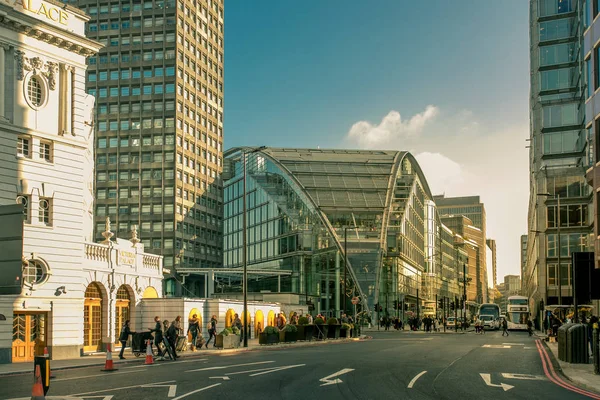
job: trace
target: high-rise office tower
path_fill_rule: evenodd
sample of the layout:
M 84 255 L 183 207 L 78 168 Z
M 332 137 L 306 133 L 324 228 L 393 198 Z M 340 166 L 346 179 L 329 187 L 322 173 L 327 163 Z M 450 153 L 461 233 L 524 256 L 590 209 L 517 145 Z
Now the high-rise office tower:
M 571 278 L 571 252 L 588 250 L 589 236 L 593 229 L 590 213 L 591 189 L 586 183 L 585 174 L 590 164 L 590 151 L 588 133 L 584 128 L 585 115 L 584 111 L 586 80 L 583 46 L 583 36 L 585 29 L 585 4 L 597 3 L 581 0 L 530 0 L 530 135 L 529 139 L 530 187 L 526 264 L 523 275 L 523 294 L 529 297 L 532 314 L 539 323 L 542 319 L 540 300 L 544 302 L 545 307 L 561 304 L 572 305 Z
M 478 268 L 474 277 L 477 287 L 477 302 L 482 303 L 487 302 L 488 277 L 487 276 L 487 255 L 486 232 L 486 214 L 484 205 L 480 200 L 480 196 L 450 197 L 446 197 L 443 195 L 435 195 L 434 199 L 441 217 L 457 216 L 461 215 L 468 218 L 473 222 L 469 229 L 465 231 L 465 238 L 473 240 L 477 243 L 478 251 Z
M 175 279 L 167 279 L 164 286 L 166 295 L 202 296 L 204 286 L 203 277 L 193 275 L 200 269 L 220 266 L 222 262 L 222 184 L 219 176 L 222 169 L 223 123 L 223 0 L 129 0 L 116 2 L 105 0 L 76 0 L 72 2 L 92 17 L 85 27 L 87 36 L 105 45 L 97 57 L 88 58 L 87 91 L 97 97 L 96 178 L 96 237 L 100 238 L 104 219 L 109 216 L 118 235 L 123 235 L 135 225 L 147 251 L 164 255 L 164 265 Z
M 493 279 L 491 287 L 496 287 L 497 283 L 497 254 L 496 241 L 493 239 L 489 239 L 489 237 L 486 241 L 488 248 L 488 249 L 491 253 L 491 266 L 487 266 L 492 268 L 492 278 Z

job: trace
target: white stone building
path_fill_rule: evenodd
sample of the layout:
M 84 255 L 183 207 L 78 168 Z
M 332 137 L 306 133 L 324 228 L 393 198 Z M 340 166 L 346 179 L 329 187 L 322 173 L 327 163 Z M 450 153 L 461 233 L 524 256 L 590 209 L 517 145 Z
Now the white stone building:
M 0 363 L 30 361 L 47 346 L 54 359 L 77 357 L 83 352 L 103 350 L 109 342 L 115 343 L 121 323 L 135 312 L 135 307 L 143 297 L 159 297 L 162 292 L 162 257 L 147 254 L 135 236 L 130 240 L 106 241 L 102 244 L 91 243 L 93 227 L 94 138 L 93 119 L 94 98 L 85 93 L 86 57 L 96 53 L 102 45 L 84 37 L 84 25 L 88 18 L 80 10 L 53 0 L 1 0 L 0 5 L 0 206 L 23 204 L 25 212 L 22 237 L 17 240 L 22 251 L 22 272 L 15 279 L 21 286 L 20 294 L 5 294 L 0 296 L 0 311 L 7 319 L 0 322 Z M 15 248 L 6 241 L 0 241 L 0 261 Z M 108 239 L 113 235 L 107 230 Z

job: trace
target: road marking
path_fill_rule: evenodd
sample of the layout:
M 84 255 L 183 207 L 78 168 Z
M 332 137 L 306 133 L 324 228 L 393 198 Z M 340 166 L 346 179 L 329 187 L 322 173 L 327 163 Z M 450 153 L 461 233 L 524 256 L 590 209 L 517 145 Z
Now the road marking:
M 194 372 L 212 370 L 216 370 L 229 368 L 245 366 L 254 365 L 265 364 L 269 363 L 273 363 L 276 361 L 263 361 L 261 362 L 249 363 L 232 365 L 222 366 L 209 367 L 191 370 L 185 371 L 186 372 Z
M 500 387 L 505 391 L 507 391 L 515 387 L 504 383 L 496 384 L 492 384 L 491 381 L 491 374 L 486 374 L 480 373 L 480 375 L 486 384 L 487 386 L 494 387 Z
M 504 349 L 510 349 L 511 347 L 512 346 L 502 345 L 491 345 L 487 344 L 482 346 L 484 348 Z
M 522 349 L 536 349 L 533 347 L 525 347 Z
M 64 381 L 74 380 L 94 377 L 105 376 L 106 378 L 106 374 L 97 374 L 93 375 L 89 375 L 76 377 L 65 378 L 53 379 L 53 382 Z M 142 372 L 140 371 L 128 371 L 124 372 L 115 372 L 111 373 L 111 375 L 124 374 L 138 372 Z
M 227 376 L 216 376 L 214 377 L 209 377 L 209 379 L 218 379 L 229 380 L 231 379 Z
M 221 383 L 216 383 L 218 384 L 214 384 L 188 393 L 175 398 L 172 400 L 179 400 L 186 397 L 199 392 L 215 387 L 221 385 Z
M 501 373 L 502 377 L 508 379 L 529 380 L 538 380 L 543 381 L 547 380 L 545 376 L 540 376 L 525 374 L 521 374 Z
M 141 385 L 135 385 L 117 388 L 110 388 L 102 390 L 95 391 L 76 394 L 69 395 L 66 397 L 85 396 L 83 395 L 95 394 L 105 392 L 122 390 L 140 387 L 144 384 Z M 157 382 L 152 382 L 147 384 L 150 384 L 158 385 L 161 384 L 166 384 L 176 382 L 175 380 L 169 380 L 171 381 Z
M 504 345 L 508 345 L 523 346 L 526 344 L 522 343 L 502 343 Z
M 232 375 L 234 375 L 243 374 L 262 371 L 271 370 L 279 367 L 267 367 L 269 368 L 264 368 L 247 371 L 241 371 L 229 373 L 224 374 L 227 376 Z
M 350 369 L 346 368 L 339 371 L 333 374 L 319 380 L 321 382 L 325 382 L 319 386 L 323 386 L 341 383 L 344 382 L 340 379 L 336 379 L 332 380 L 330 379 L 341 375 L 345 374 L 349 372 L 354 371 L 354 369 Z
M 209 359 L 195 359 L 191 360 L 186 360 L 180 361 L 177 363 L 184 363 L 195 362 L 206 361 Z M 161 365 L 165 365 L 163 364 L 158 364 Z
M 140 386 L 143 388 L 154 387 L 168 387 L 169 389 L 167 397 L 175 397 L 176 393 L 177 385 L 159 384 L 147 384 L 149 385 L 144 385 Z
M 267 371 L 260 372 L 249 375 L 249 376 L 253 377 L 256 376 L 270 373 L 288 369 L 304 366 L 307 364 L 300 364 L 298 365 L 293 365 L 275 368 L 271 369 Z
M 418 379 L 422 376 L 428 372 L 426 371 L 422 371 L 413 378 L 409 383 L 407 387 L 408 388 L 413 388 L 414 385 Z

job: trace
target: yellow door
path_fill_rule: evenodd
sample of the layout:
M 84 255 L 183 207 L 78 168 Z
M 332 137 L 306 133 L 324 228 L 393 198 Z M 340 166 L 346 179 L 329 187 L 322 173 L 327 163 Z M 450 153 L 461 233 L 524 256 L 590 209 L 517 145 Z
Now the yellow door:
M 13 331 L 12 354 L 12 362 L 28 362 L 33 361 L 35 355 L 42 355 L 46 342 L 46 313 L 31 314 L 18 313 L 13 315 Z
M 102 325 L 101 316 L 101 312 L 102 308 L 100 299 L 85 299 L 84 306 L 84 352 L 92 352 L 100 350 Z
M 119 339 L 121 330 L 125 323 L 125 321 L 129 319 L 129 300 L 116 300 L 115 321 L 115 343 L 120 345 Z

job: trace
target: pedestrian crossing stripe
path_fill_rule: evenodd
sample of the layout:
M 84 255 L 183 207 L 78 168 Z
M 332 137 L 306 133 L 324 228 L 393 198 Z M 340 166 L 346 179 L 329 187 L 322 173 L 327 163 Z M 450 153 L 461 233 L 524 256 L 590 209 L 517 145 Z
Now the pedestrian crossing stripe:
M 504 349 L 509 349 L 513 347 L 509 345 L 493 345 L 488 344 L 481 346 L 484 348 Z

